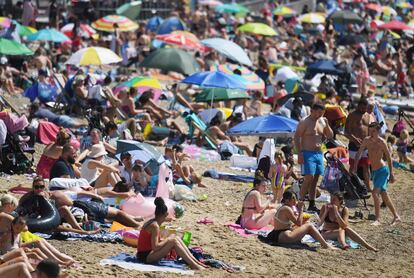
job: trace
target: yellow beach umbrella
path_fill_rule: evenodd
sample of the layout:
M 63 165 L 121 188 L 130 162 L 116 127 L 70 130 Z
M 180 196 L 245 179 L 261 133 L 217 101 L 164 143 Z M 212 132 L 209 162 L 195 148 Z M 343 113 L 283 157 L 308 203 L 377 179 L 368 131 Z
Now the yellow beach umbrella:
M 282 16 L 293 15 L 297 13 L 296 11 L 288 7 L 284 6 L 278 6 L 273 12 L 274 15 L 278 16 Z
M 68 60 L 65 64 L 79 65 L 77 66 L 97 65 L 112 64 L 117 63 L 122 61 L 122 58 L 120 57 L 111 50 L 106 48 L 100 47 L 87 47 L 89 48 L 84 48 L 74 53 Z
M 406 2 L 401 2 L 397 4 L 397 7 L 404 9 L 410 9 L 414 7 L 410 4 L 411 3 Z
M 303 23 L 309 23 L 316 24 L 320 24 L 325 22 L 325 16 L 319 13 L 308 13 L 299 17 L 299 21 Z
M 396 16 L 397 14 L 397 13 L 392 7 L 388 6 L 383 6 L 382 9 L 382 13 L 386 16 L 392 16 L 390 15 Z

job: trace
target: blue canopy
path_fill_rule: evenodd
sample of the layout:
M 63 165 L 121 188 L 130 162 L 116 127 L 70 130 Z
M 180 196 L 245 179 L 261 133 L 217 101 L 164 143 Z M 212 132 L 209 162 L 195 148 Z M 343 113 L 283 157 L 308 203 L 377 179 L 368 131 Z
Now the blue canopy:
M 321 60 L 312 64 L 307 67 L 307 71 L 312 74 L 322 73 L 334 75 L 339 75 L 343 73 L 344 72 L 336 67 L 336 62 L 335 62 L 332 60 Z
M 156 32 L 158 28 L 163 22 L 164 21 L 161 17 L 157 16 L 154 16 L 149 19 L 146 25 L 146 29 L 152 32 Z
M 28 36 L 27 39 L 29 41 L 50 41 L 58 43 L 59 43 L 71 40 L 64 34 L 55 29 L 51 28 L 53 29 L 43 29 L 39 31 Z
M 159 26 L 157 34 L 168 34 L 174 31 L 180 30 L 184 30 L 186 29 L 185 25 L 179 18 L 175 17 L 171 17 L 161 22 L 163 23 Z
M 181 81 L 183 83 L 197 85 L 201 87 L 208 88 L 220 88 L 235 89 L 239 89 L 246 90 L 247 88 L 245 83 L 235 76 L 231 74 L 227 74 L 219 71 L 208 71 L 204 72 L 199 72 L 191 75 Z
M 225 39 L 219 38 L 210 38 L 208 39 L 203 40 L 200 42 L 208 47 L 215 49 L 218 52 L 230 59 L 236 62 L 243 64 L 247 66 L 252 66 L 252 63 L 246 52 L 237 44 L 231 41 Z
M 284 137 L 291 136 L 296 130 L 298 123 L 297 121 L 278 115 L 269 114 L 268 115 L 256 117 L 245 121 L 235 126 L 227 131 L 227 135 L 244 136 L 253 136 L 276 137 Z

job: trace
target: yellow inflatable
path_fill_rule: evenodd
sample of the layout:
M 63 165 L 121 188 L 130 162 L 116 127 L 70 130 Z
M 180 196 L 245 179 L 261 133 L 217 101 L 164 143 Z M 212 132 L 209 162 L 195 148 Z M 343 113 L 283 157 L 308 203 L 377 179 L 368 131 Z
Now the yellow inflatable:
M 24 231 L 26 232 L 21 232 L 20 235 L 22 243 L 30 243 L 36 241 L 43 239 L 42 238 L 28 231 Z

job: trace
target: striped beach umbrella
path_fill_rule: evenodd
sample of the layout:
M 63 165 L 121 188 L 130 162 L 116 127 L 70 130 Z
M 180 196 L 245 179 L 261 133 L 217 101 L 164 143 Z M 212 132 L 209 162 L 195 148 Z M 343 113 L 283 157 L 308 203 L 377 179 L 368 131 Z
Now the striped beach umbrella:
M 190 49 L 201 49 L 204 47 L 203 46 L 195 35 L 190 32 L 184 31 L 173 31 L 172 33 L 168 34 L 156 35 L 155 39 L 171 45 L 174 45 L 179 46 L 183 48 Z
M 98 65 L 111 64 L 121 62 L 123 58 L 121 58 L 111 50 L 106 48 L 100 47 L 90 47 L 84 48 L 79 50 L 73 54 L 68 60 L 65 64 L 79 65 L 77 66 Z
M 243 82 L 246 84 L 247 90 L 264 90 L 265 88 L 265 84 L 263 80 L 256 74 L 245 67 L 233 64 L 227 63 L 225 64 L 219 65 L 217 66 L 213 66 L 211 70 L 213 71 L 215 70 L 223 72 L 229 74 L 234 74 L 236 70 L 240 71 Z
M 80 36 L 83 37 L 89 38 L 90 37 L 97 32 L 90 26 L 86 24 L 80 24 L 79 28 L 80 32 Z M 67 36 L 72 38 L 73 34 L 74 23 L 68 23 L 59 30 Z
M 0 17 L 0 26 L 4 27 L 5 28 L 9 28 L 11 24 L 11 19 L 6 17 Z
M 114 93 L 117 93 L 122 90 L 125 89 L 133 87 L 137 89 L 138 93 L 142 93 L 149 90 L 152 90 L 154 94 L 154 100 L 158 100 L 162 92 L 161 84 L 160 84 L 158 80 L 150 77 L 144 76 L 138 76 L 126 81 L 121 83 L 114 88 Z
M 133 31 L 137 29 L 139 25 L 132 21 L 128 18 L 124 16 L 116 15 L 108 15 L 104 17 L 103 17 L 92 23 L 92 27 L 97 30 L 108 32 L 113 32 L 114 30 L 114 24 L 118 24 L 118 30 L 123 31 L 121 32 Z
M 321 15 L 323 14 L 315 13 L 308 13 L 299 17 L 299 21 L 303 23 L 321 24 L 325 22 L 325 16 Z

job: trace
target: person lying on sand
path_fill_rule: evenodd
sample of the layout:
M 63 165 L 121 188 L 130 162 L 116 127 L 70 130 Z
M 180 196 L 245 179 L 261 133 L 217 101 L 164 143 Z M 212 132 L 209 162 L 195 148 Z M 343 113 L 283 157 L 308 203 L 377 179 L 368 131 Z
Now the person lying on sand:
M 141 230 L 138 241 L 137 254 L 137 259 L 141 262 L 151 264 L 156 263 L 166 257 L 173 249 L 192 269 L 201 270 L 205 268 L 205 266 L 195 258 L 190 252 L 187 246 L 178 238 L 175 235 L 163 240 L 160 240 L 160 227 L 168 216 L 168 209 L 164 201 L 161 197 L 158 197 L 153 201 L 156 206 L 155 211 L 155 217 L 146 222 Z
M 381 138 L 379 133 L 383 123 L 374 122 L 369 125 L 368 134 L 371 134 L 363 140 L 361 145 L 355 158 L 355 163 L 351 171 L 356 174 L 358 162 L 362 154 L 366 150 L 368 150 L 368 154 L 371 162 L 372 179 L 374 187 L 372 194 L 374 200 L 375 212 L 375 222 L 371 225 L 380 226 L 380 202 L 379 195 L 381 195 L 382 199 L 393 215 L 393 220 L 391 225 L 394 225 L 402 221 L 396 209 L 387 192 L 388 186 L 388 182 L 393 183 L 395 180 L 393 172 L 393 165 L 390 153 L 386 141 L 382 138 Z M 383 160 L 383 157 L 386 157 L 388 167 Z
M 327 243 L 317 229 L 310 223 L 303 224 L 303 215 L 304 201 L 297 201 L 296 196 L 292 191 L 286 191 L 283 193 L 282 206 L 277 211 L 274 217 L 274 230 L 267 236 L 267 240 L 273 242 L 273 243 L 290 244 L 300 243 L 302 239 L 305 235 L 310 235 L 321 244 L 322 248 L 327 249 L 337 249 Z M 294 207 L 298 207 L 299 213 L 295 216 Z
M 338 192 L 331 193 L 331 203 L 324 205 L 321 209 L 320 216 L 320 225 L 324 224 L 323 225 L 323 229 L 321 233 L 324 239 L 337 240 L 341 245 L 343 249 L 348 249 L 349 245 L 346 243 L 345 238 L 347 236 L 354 241 L 362 245 L 368 249 L 376 252 L 379 250 L 369 244 L 359 235 L 355 231 L 349 227 L 348 219 L 349 215 L 349 209 L 343 205 L 344 198 L 342 193 Z

